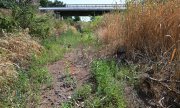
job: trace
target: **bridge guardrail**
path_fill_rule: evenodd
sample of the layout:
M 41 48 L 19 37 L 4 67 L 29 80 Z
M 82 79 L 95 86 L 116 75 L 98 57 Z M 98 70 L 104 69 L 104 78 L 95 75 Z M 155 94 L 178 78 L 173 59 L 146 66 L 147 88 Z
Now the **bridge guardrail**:
M 65 7 L 126 7 L 126 5 L 124 4 L 66 4 Z

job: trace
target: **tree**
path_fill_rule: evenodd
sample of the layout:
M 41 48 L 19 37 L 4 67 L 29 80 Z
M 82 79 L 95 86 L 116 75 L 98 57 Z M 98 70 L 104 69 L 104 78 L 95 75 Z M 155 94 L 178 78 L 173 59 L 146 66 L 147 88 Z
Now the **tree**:
M 47 7 L 49 2 L 48 0 L 40 0 L 40 6 L 45 7 Z
M 75 22 L 80 21 L 80 17 L 78 16 L 74 16 L 73 22 L 74 20 Z
M 65 7 L 65 4 L 61 1 L 55 0 L 54 2 L 50 1 L 49 0 L 48 6 L 51 7 Z
M 6 0 L 8 1 L 4 0 L 0 0 L 0 8 L 11 8 L 16 2 L 16 0 Z

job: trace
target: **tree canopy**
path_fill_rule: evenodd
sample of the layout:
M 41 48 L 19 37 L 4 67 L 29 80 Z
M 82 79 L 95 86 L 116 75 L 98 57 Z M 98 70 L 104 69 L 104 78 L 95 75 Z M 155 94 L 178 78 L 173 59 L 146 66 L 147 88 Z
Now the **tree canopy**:
M 40 6 L 45 7 L 64 7 L 66 5 L 61 1 L 55 0 L 54 2 L 46 0 L 40 0 Z

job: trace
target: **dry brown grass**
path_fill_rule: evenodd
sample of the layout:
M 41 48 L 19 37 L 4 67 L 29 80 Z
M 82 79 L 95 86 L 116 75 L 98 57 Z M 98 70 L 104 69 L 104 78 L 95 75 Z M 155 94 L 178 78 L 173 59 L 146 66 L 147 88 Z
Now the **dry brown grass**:
M 28 32 L 26 29 L 25 31 L 15 34 L 9 34 L 3 33 L 4 37 L 1 37 L 0 40 L 0 86 L 1 90 L 3 87 L 1 86 L 7 86 L 13 82 L 16 78 L 17 77 L 17 73 L 16 68 L 23 67 L 23 68 L 27 67 L 28 64 L 32 55 L 39 55 L 41 52 L 43 48 L 41 45 L 40 45 L 29 36 L 27 32 Z
M 0 15 L 7 16 L 11 16 L 12 12 L 10 9 L 4 9 L 0 8 Z
M 131 54 L 135 52 L 135 50 L 140 52 L 153 59 L 162 59 L 158 57 L 160 56 L 158 55 L 162 55 L 166 52 L 175 45 L 175 43 L 178 43 L 179 39 L 179 34 L 180 30 L 179 26 L 180 22 L 180 13 L 179 15 L 180 10 L 178 2 L 174 2 L 172 1 L 165 4 L 149 4 L 149 3 L 144 5 L 130 6 L 128 11 L 125 14 L 125 23 L 122 25 L 125 27 L 124 34 L 126 37 L 126 42 L 128 42 L 128 44 L 126 44 L 129 54 Z
M 156 101 L 156 105 L 163 107 L 163 106 L 159 104 L 159 100 L 163 98 L 163 93 L 167 94 L 162 101 L 165 108 L 169 105 L 173 104 L 180 102 L 180 86 L 179 88 L 180 72 L 179 66 L 180 62 L 180 25 L 180 0 L 170 0 L 166 2 L 162 3 L 153 2 L 151 1 L 144 4 L 129 4 L 126 12 L 120 13 L 109 14 L 104 16 L 104 22 L 100 26 L 97 32 L 99 38 L 106 46 L 106 50 L 107 54 L 113 54 L 122 46 L 126 48 L 126 53 L 127 59 L 132 60 L 142 65 L 144 72 L 150 72 L 150 77 L 157 79 L 156 81 L 150 78 L 147 82 L 149 83 L 151 88 L 148 89 L 153 92 L 153 96 Z M 158 80 L 165 80 L 170 82 L 168 83 L 163 83 Z
M 103 20 L 96 31 L 95 32 L 97 36 L 98 40 L 100 40 L 104 45 L 105 43 L 105 48 L 103 47 L 104 51 L 103 49 L 101 53 L 103 56 L 114 54 L 120 46 L 124 46 L 124 36 L 122 34 L 123 29 L 121 23 L 122 23 L 121 14 L 120 14 L 116 12 L 117 13 L 106 14 L 103 16 Z
M 6 56 L 6 60 L 7 59 L 15 63 L 18 63 L 19 65 L 23 65 L 25 66 L 29 60 L 33 53 L 34 54 L 40 54 L 41 50 L 42 50 L 42 46 L 40 45 L 29 36 L 27 31 L 25 31 L 15 34 L 5 34 L 5 37 L 2 37 L 0 40 L 0 49 L 2 53 L 1 55 L 4 56 Z

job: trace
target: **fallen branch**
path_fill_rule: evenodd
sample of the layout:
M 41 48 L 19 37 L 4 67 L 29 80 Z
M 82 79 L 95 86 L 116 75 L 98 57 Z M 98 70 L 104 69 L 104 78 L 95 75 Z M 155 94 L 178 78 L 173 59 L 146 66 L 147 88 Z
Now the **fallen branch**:
M 153 81 L 155 81 L 162 85 L 164 87 L 168 89 L 168 90 L 173 92 L 179 95 L 180 95 L 180 92 L 178 91 L 176 91 L 172 89 L 166 84 L 162 83 L 163 82 L 171 82 L 180 83 L 180 81 L 176 81 L 166 80 L 160 80 L 150 77 L 146 77 L 149 79 Z
M 180 83 L 180 81 L 174 80 L 159 80 L 151 77 L 147 77 L 148 79 L 159 82 L 169 82 L 176 83 Z

